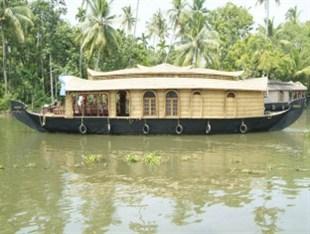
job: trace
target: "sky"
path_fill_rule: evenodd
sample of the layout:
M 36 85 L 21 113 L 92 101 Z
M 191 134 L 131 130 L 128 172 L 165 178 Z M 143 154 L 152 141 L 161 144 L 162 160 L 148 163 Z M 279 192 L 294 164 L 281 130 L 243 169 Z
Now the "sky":
M 280 0 L 281 4 L 277 5 L 274 0 L 270 0 L 270 18 L 274 18 L 274 21 L 276 25 L 284 21 L 285 19 L 285 14 L 289 8 L 297 6 L 300 12 L 300 17 L 301 21 L 310 20 L 310 16 L 308 13 L 310 10 L 310 0 Z M 144 31 L 146 26 L 146 22 L 149 21 L 153 14 L 160 9 L 165 13 L 171 8 L 171 0 L 140 0 L 139 17 L 137 25 L 137 35 L 139 35 Z M 223 7 L 226 3 L 231 2 L 237 5 L 242 6 L 248 9 L 253 16 L 255 21 L 256 25 L 263 25 L 265 14 L 264 6 L 256 4 L 257 0 L 206 0 L 205 7 L 210 10 L 216 9 L 218 7 Z M 65 0 L 68 10 L 68 14 L 64 17 L 72 24 L 77 24 L 75 17 L 77 12 L 77 8 L 81 5 L 82 0 Z M 137 9 L 136 8 L 137 0 L 113 0 L 111 6 L 112 14 L 121 15 L 121 11 L 122 7 L 126 6 L 131 5 L 133 10 Z M 119 26 L 119 22 L 115 21 L 115 26 Z

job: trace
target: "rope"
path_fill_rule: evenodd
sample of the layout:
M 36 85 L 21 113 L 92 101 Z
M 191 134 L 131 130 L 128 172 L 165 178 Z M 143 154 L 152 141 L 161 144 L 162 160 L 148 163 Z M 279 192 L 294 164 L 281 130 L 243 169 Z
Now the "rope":
M 40 114 L 39 116 L 39 119 L 41 127 L 44 127 L 46 124 L 46 117 L 43 111 L 41 109 L 42 114 L 42 118 Z

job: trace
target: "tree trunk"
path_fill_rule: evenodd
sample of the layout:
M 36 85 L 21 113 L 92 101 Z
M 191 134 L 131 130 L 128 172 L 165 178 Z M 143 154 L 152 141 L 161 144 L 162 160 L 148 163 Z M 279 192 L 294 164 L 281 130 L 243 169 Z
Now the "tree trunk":
M 168 51 L 166 56 L 164 62 L 167 63 L 170 53 L 172 49 L 173 43 L 174 40 L 175 42 L 176 34 L 175 30 L 174 29 L 172 37 L 170 39 L 170 43 Z M 173 27 L 173 24 L 172 25 Z
M 42 54 L 40 51 L 40 74 L 41 72 L 40 76 L 41 74 L 42 84 L 43 93 L 45 96 L 45 83 L 44 72 L 44 68 Z
M 95 69 L 98 70 L 99 70 L 100 56 L 101 55 L 100 50 L 99 50 L 97 54 L 97 57 L 95 59 Z
M 269 0 L 265 0 L 265 7 L 266 17 L 265 21 L 267 22 L 265 22 L 266 28 L 266 33 L 268 36 L 268 29 L 270 14 L 269 12 L 270 8 L 270 4 Z
M 136 20 L 134 30 L 134 37 L 136 37 L 136 33 L 138 20 L 139 10 L 140 0 L 137 0 L 136 11 Z
M 6 46 L 6 42 L 3 27 L 2 29 L 2 25 L 0 29 L 1 31 L 2 40 L 3 54 L 3 75 L 4 81 L 5 95 L 9 94 L 8 93 L 8 84 L 7 69 L 6 64 L 7 66 L 7 62 L 6 59 L 7 61 Z
M 51 102 L 54 103 L 54 84 L 53 80 L 52 67 L 52 57 L 50 53 L 49 55 L 49 64 L 50 72 L 49 70 L 50 76 L 50 88 L 51 98 Z
M 83 51 L 81 47 L 80 49 L 80 53 L 79 64 L 80 76 L 82 79 L 83 75 Z

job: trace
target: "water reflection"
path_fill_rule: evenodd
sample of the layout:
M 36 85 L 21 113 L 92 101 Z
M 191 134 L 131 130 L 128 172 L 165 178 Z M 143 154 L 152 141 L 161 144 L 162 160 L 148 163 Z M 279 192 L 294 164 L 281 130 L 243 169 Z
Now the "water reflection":
M 0 171 L 0 224 L 4 233 L 27 233 L 32 231 L 42 233 L 114 233 L 123 232 L 144 233 L 183 232 L 187 233 L 202 232 L 255 232 L 272 233 L 284 231 L 310 233 L 310 198 L 310 171 L 308 125 L 307 113 L 290 129 L 280 132 L 260 134 L 207 136 L 186 136 L 182 137 L 166 136 L 143 137 L 139 136 L 85 136 L 58 134 L 39 134 L 22 126 L 8 118 L 0 118 L 0 124 L 5 127 L 0 129 L 0 163 L 5 169 Z M 125 156 L 131 152 L 141 156 L 149 152 L 156 152 L 163 158 L 160 167 L 151 167 L 142 162 L 131 164 L 126 161 Z M 97 154 L 103 155 L 103 161 L 89 165 L 83 164 L 82 155 Z

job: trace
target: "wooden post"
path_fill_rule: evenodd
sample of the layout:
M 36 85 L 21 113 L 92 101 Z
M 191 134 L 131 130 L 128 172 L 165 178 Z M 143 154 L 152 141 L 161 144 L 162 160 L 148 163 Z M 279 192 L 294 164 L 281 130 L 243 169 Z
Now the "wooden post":
M 73 112 L 73 108 L 72 95 L 68 93 L 67 93 L 65 97 L 65 118 L 73 118 L 74 114 Z

